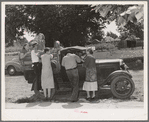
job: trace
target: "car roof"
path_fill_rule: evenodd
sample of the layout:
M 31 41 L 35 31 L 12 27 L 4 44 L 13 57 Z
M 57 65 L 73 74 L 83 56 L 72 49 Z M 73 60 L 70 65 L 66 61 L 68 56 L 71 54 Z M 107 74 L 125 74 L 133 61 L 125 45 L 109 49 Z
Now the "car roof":
M 69 50 L 73 49 L 82 51 L 88 49 L 87 47 L 79 46 L 70 46 L 72 47 L 68 47 L 61 49 L 61 51 L 65 51 L 71 49 Z

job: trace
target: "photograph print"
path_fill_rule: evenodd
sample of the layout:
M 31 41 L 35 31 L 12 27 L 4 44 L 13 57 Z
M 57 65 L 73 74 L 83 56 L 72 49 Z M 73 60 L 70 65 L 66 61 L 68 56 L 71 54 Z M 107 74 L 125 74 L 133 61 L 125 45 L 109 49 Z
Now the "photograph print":
M 105 110 L 113 120 L 117 118 L 123 120 L 131 119 L 143 120 L 147 119 L 147 107 L 146 102 L 147 98 L 147 68 L 143 66 L 147 66 L 147 17 L 147 2 L 123 2 L 117 2 L 115 1 L 110 4 L 107 2 L 64 2 L 2 2 L 2 42 L 2 55 L 1 59 L 3 64 L 2 69 L 2 86 L 3 116 L 3 120 L 16 120 L 15 116 L 19 119 L 22 117 L 15 115 L 19 113 L 19 110 L 28 110 L 27 115 L 31 114 L 31 110 L 38 112 L 37 110 L 41 110 L 43 113 L 45 109 L 53 115 L 52 111 L 65 112 L 70 114 L 71 117 L 66 117 L 65 120 L 73 118 L 77 120 L 83 116 L 88 116 L 95 113 L 96 117 L 92 116 L 93 120 L 109 120 L 109 118 L 98 116 L 96 111 L 102 115 Z M 36 116 L 34 119 L 31 115 L 27 117 L 37 121 L 41 116 Z M 121 113 L 116 111 L 118 110 L 123 111 L 129 110 L 124 117 L 124 112 Z M 11 112 L 5 113 L 10 110 L 16 110 L 16 113 Z M 57 120 L 57 116 L 52 116 L 52 120 Z M 115 116 L 117 112 L 120 116 Z M 44 114 L 42 118 L 46 118 Z M 142 111 L 142 114 L 137 113 Z M 74 114 L 77 114 L 78 119 Z M 25 116 L 21 119 L 26 119 Z M 113 110 L 111 115 L 111 109 Z

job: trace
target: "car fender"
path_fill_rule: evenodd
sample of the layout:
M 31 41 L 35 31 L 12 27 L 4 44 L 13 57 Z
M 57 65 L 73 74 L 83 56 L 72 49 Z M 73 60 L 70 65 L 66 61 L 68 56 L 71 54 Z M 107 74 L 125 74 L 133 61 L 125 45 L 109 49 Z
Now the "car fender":
M 14 66 L 17 72 L 22 72 L 23 71 L 23 67 L 22 67 L 21 63 L 18 62 L 14 62 L 10 61 L 6 63 L 5 68 L 6 69 L 10 66 Z
M 121 76 L 125 76 L 131 78 L 132 78 L 132 75 L 128 72 L 125 70 L 119 70 L 112 72 L 106 79 L 104 83 L 104 84 L 108 84 L 106 83 L 111 84 L 112 80 L 116 77 Z

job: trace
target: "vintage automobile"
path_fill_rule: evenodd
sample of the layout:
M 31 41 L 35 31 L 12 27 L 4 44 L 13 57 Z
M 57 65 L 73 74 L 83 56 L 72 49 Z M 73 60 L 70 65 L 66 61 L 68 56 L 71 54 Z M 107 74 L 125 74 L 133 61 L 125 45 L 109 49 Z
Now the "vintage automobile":
M 19 61 L 19 56 L 18 58 L 14 58 L 11 60 L 7 62 L 6 61 L 5 68 L 5 72 L 9 74 L 11 76 L 13 76 L 17 74 L 15 73 L 21 72 L 22 74 L 23 70 L 23 67 L 20 60 Z
M 134 83 L 132 79 L 132 75 L 130 74 L 126 65 L 123 61 L 122 59 L 96 59 L 97 76 L 99 88 L 103 87 L 104 86 L 109 86 L 114 97 L 122 99 L 128 98 L 132 95 L 135 89 L 135 87 Z M 70 88 L 71 86 L 67 76 L 65 68 L 62 65 L 60 70 L 56 70 L 57 68 L 57 62 L 54 60 L 52 60 L 52 66 L 54 75 L 54 79 L 56 83 L 57 82 L 59 87 Z M 69 52 L 76 54 L 80 56 L 82 55 L 86 55 L 86 47 L 76 46 L 71 46 L 73 47 L 68 47 L 61 49 L 60 54 L 60 63 L 61 65 L 62 59 L 66 54 L 69 49 Z M 83 65 L 83 63 L 78 63 L 78 66 L 77 66 L 79 74 L 79 85 L 80 89 L 81 89 L 85 80 L 85 77 L 86 73 L 85 68 Z M 24 67 L 26 73 L 24 73 L 25 79 L 29 82 L 27 83 L 32 83 L 35 76 L 34 75 L 33 70 L 31 66 L 31 64 L 24 65 L 25 69 Z M 25 63 L 25 60 L 24 61 Z

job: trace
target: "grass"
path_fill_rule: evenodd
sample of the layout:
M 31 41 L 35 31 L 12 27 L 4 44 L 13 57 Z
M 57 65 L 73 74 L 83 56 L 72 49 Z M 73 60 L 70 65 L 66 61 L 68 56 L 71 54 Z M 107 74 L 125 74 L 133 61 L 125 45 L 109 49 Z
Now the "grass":
M 143 51 L 141 47 L 138 47 L 134 49 L 133 50 L 129 48 L 127 48 L 119 50 L 115 50 L 113 54 L 111 55 L 112 54 L 107 51 L 102 52 L 96 51 L 94 53 L 95 58 L 102 59 L 123 59 L 124 61 L 131 70 L 139 70 L 143 69 L 143 59 L 144 56 Z M 5 62 L 9 61 L 14 58 L 18 58 L 18 55 L 14 55 L 16 56 L 5 56 Z M 136 64 L 137 59 L 138 60 L 141 60 L 142 62 L 141 64 Z
M 129 48 L 127 48 L 119 50 L 118 49 L 113 52 L 111 56 L 110 52 L 106 51 L 102 52 L 96 51 L 94 53 L 95 58 L 102 59 L 119 59 L 119 58 L 123 59 L 128 58 L 143 57 L 144 56 L 143 51 L 141 48 L 142 47 L 140 47 L 133 49 L 133 50 Z

